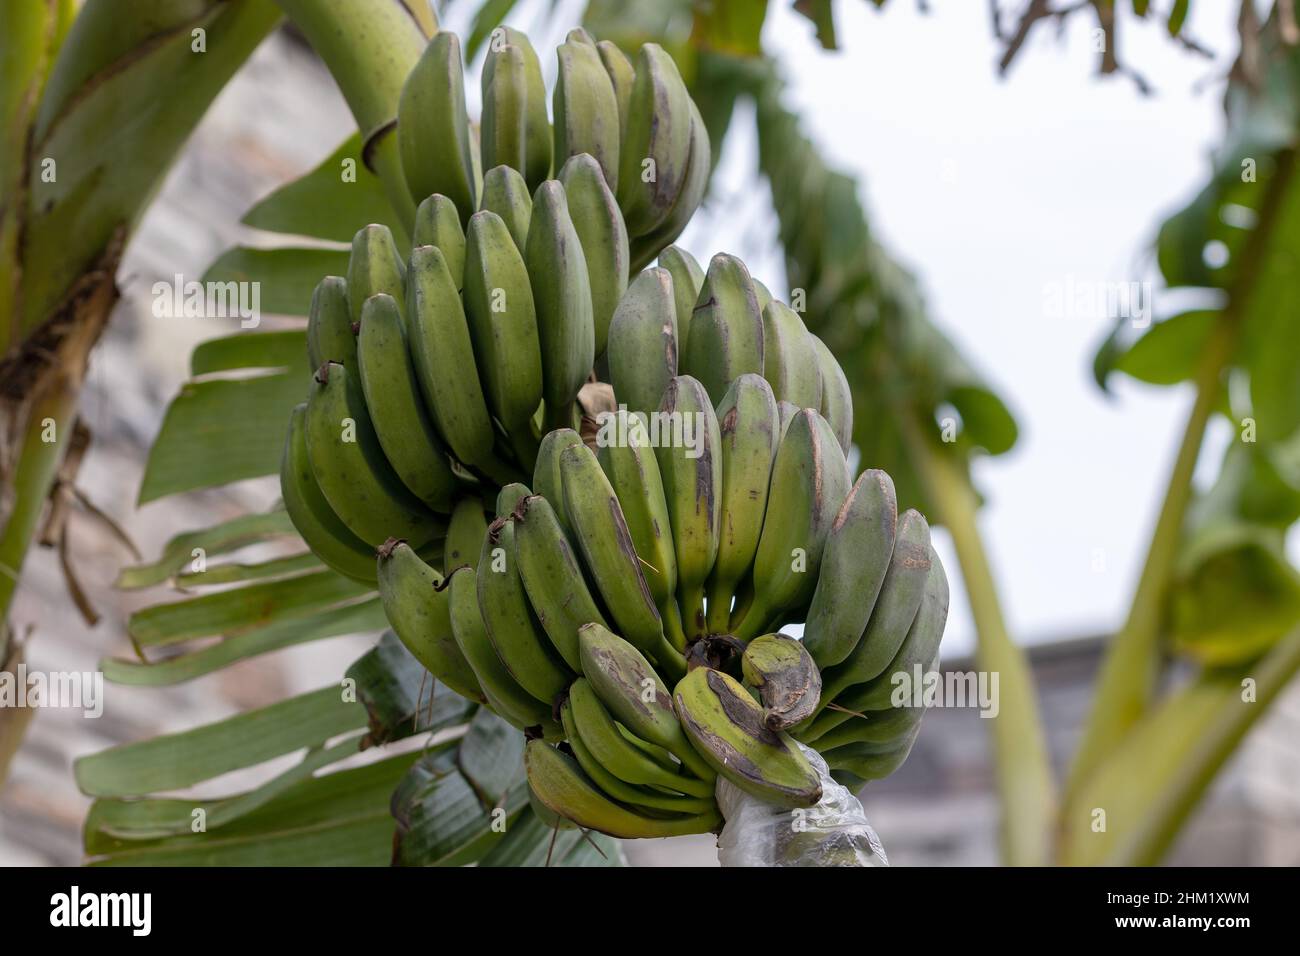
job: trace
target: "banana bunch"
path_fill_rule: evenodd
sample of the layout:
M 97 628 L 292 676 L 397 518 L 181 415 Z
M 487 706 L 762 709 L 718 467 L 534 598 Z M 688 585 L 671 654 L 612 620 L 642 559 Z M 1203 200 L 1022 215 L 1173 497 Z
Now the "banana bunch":
M 405 82 L 398 104 L 396 131 L 403 170 L 411 196 L 418 203 L 435 194 L 446 197 L 461 213 L 461 225 L 468 230 L 470 213 L 485 208 L 499 214 L 522 250 L 528 226 L 528 200 L 548 178 L 563 183 L 590 279 L 596 356 L 603 354 L 608 322 L 628 280 L 680 234 L 703 198 L 711 166 L 711 149 L 706 128 L 672 58 L 654 43 L 645 44 L 632 60 L 608 40 L 597 43 L 585 30 L 573 29 L 556 52 L 557 72 L 549 109 L 539 57 L 524 33 L 502 25 L 490 37 L 482 74 L 482 114 L 476 127 L 468 117 L 459 37 L 444 30 L 435 35 Z

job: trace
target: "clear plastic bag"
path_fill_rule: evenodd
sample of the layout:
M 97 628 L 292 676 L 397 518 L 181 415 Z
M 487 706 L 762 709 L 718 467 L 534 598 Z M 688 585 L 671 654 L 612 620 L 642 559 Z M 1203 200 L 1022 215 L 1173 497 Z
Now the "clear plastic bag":
M 726 822 L 718 839 L 719 859 L 722 866 L 889 866 L 885 850 L 867 819 L 864 809 L 852 792 L 834 781 L 825 762 L 817 752 L 800 744 L 800 748 L 817 770 L 822 780 L 823 796 L 819 803 L 809 808 L 790 810 L 774 806 L 744 792 L 722 777 L 717 780 L 716 796 Z

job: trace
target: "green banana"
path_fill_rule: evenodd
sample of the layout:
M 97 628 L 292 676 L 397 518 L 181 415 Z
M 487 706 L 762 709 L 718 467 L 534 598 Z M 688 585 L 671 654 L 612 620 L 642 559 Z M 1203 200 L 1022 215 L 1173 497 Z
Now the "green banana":
M 392 537 L 403 537 L 418 549 L 443 529 L 433 514 L 402 484 L 384 456 L 369 416 L 361 389 L 344 366 L 329 361 L 316 373 L 308 400 L 305 421 L 306 442 L 312 471 L 321 491 L 335 513 L 358 538 L 375 547 Z
M 375 294 L 384 293 L 392 296 L 401 310 L 405 311 L 405 269 L 392 234 L 388 227 L 381 224 L 369 224 L 354 235 L 348 267 L 347 284 L 350 320 L 354 324 L 359 322 L 365 301 Z
M 765 727 L 775 731 L 786 730 L 813 716 L 820 700 L 821 676 L 817 666 L 800 641 L 783 634 L 778 633 L 760 636 L 748 644 L 741 658 L 741 665 L 745 685 L 757 691 L 763 708 Z
M 540 185 L 535 195 L 525 250 L 526 265 L 533 293 L 541 354 L 543 394 L 549 420 L 557 425 L 572 420 L 574 400 L 590 374 L 595 358 L 595 344 L 591 289 L 582 246 L 571 219 L 563 186 L 557 180 L 549 180 Z
M 675 713 L 668 689 L 645 657 L 629 642 L 614 634 L 601 624 L 593 623 L 580 628 L 578 634 L 582 673 L 611 715 L 638 737 L 664 748 L 679 759 L 688 771 L 706 782 L 715 779 L 715 771 L 696 751 L 686 737 Z
M 596 160 L 584 153 L 568 158 L 558 175 L 565 191 L 570 217 L 579 238 L 586 262 L 592 301 L 595 354 L 598 358 L 606 352 L 611 319 L 628 286 L 629 266 L 628 236 L 621 212 Z
M 774 300 L 770 290 L 761 281 L 756 278 L 751 278 L 754 286 L 756 300 L 759 308 L 760 314 L 764 312 L 767 308 Z M 765 335 L 766 333 L 766 320 L 765 322 Z
M 920 609 L 932 566 L 932 553 L 928 523 L 917 511 L 909 510 L 900 516 L 892 555 L 876 602 L 865 630 L 853 650 L 842 663 L 823 674 L 824 687 L 823 701 L 833 700 L 848 687 L 869 681 L 881 674 L 900 649 Z
M 496 512 L 498 517 L 509 517 L 522 499 L 532 494 L 531 490 L 524 484 L 516 482 L 504 485 L 498 493 L 496 504 Z
M 822 415 L 831 425 L 842 449 L 846 455 L 851 445 L 853 424 L 853 402 L 850 387 L 842 367 L 821 339 L 809 332 L 821 375 L 821 402 L 819 408 Z
M 635 83 L 636 71 L 631 62 L 618 46 L 610 41 L 600 41 L 595 45 L 614 92 L 618 109 L 620 130 L 619 135 L 620 143 L 626 134 L 626 125 L 630 104 L 632 89 Z
M 800 408 L 821 409 L 821 374 L 816 353 L 808 332 L 798 314 L 779 301 L 772 301 L 763 309 L 764 345 L 764 377 L 771 383 L 776 399 L 790 401 Z
M 907 758 L 921 727 L 919 721 L 904 737 L 901 743 L 889 750 L 882 750 L 879 745 L 856 743 L 837 748 L 822 755 L 831 769 L 838 772 L 847 772 L 862 780 L 882 779 L 897 770 Z
M 568 704 L 575 729 L 595 759 L 610 772 L 626 783 L 669 790 L 704 799 L 713 797 L 713 782 L 683 774 L 678 763 L 667 767 L 629 739 L 630 733 L 618 725 L 587 680 L 580 677 L 569 688 Z
M 609 770 L 597 760 L 578 731 L 572 715 L 572 704 L 566 699 L 561 706 L 561 720 L 566 733 L 568 745 L 582 770 L 605 795 L 624 804 L 683 814 L 707 813 L 713 810 L 715 804 L 712 799 L 669 794 L 627 783 Z
M 784 613 L 801 612 L 814 594 L 826 539 L 835 518 L 848 493 L 850 484 L 847 465 L 828 423 L 814 410 L 806 409 L 795 415 L 780 443 L 773 464 L 768 499 L 782 504 L 766 511 L 753 566 L 754 601 L 742 619 L 733 623 L 733 633 L 744 642 L 772 629 L 771 625 Z
M 671 524 L 659 466 L 640 420 L 624 410 L 617 410 L 609 420 L 615 429 L 615 438 L 603 442 L 597 434 L 597 457 L 622 508 L 628 531 L 640 561 L 642 572 L 663 620 L 665 635 L 679 652 L 685 652 L 686 641 L 676 600 L 677 566 L 671 530 Z
M 552 716 L 550 705 L 539 701 L 519 686 L 501 661 L 487 634 L 478 602 L 476 572 L 469 565 L 452 570 L 443 583 L 443 589 L 449 589 L 449 612 L 455 642 L 471 667 L 491 709 L 508 722 L 520 729 L 539 728 L 539 734 L 549 739 L 563 739 L 563 730 Z
M 461 216 L 456 205 L 446 196 L 434 194 L 423 200 L 418 207 L 413 232 L 413 250 L 423 246 L 435 246 L 442 252 L 447 269 L 457 290 L 461 288 L 463 280 L 465 253 L 465 237 Z M 408 268 L 408 308 L 411 304 L 409 294 L 411 282 Z
M 871 744 L 889 750 L 896 748 L 902 740 L 922 719 L 926 708 L 909 706 L 880 710 L 867 711 L 846 715 L 847 719 L 813 738 L 804 741 L 822 752 L 857 743 Z
M 704 598 L 705 583 L 712 570 L 719 548 L 722 469 L 719 427 L 712 403 L 700 382 L 689 376 L 678 376 L 669 383 L 659 408 L 660 420 L 681 428 L 681 441 L 666 440 L 662 434 L 655 450 L 668 507 L 677 563 L 679 609 L 687 635 L 698 638 L 706 633 Z
M 657 661 L 661 668 L 671 671 L 681 659 L 680 654 L 666 643 L 661 616 L 646 580 L 618 498 L 601 468 L 595 454 L 584 444 L 570 444 L 559 454 L 565 509 L 588 570 L 620 634 L 635 647 Z
M 547 433 L 540 443 L 532 477 L 532 488 L 547 500 L 565 534 L 571 536 L 573 532 L 565 508 L 560 465 L 560 454 L 569 444 L 582 444 L 582 439 L 578 432 L 570 428 L 558 428 Z
M 482 76 L 482 108 L 480 126 L 480 157 L 484 171 L 505 165 L 522 173 L 526 167 L 528 87 L 527 66 L 523 50 L 514 44 L 502 44 L 499 49 L 490 48 L 485 61 Z
M 342 277 L 328 276 L 320 281 L 313 292 L 306 331 L 310 369 L 317 369 L 327 361 L 334 361 L 349 367 L 355 367 L 356 344 L 349 307 L 346 282 Z
M 541 740 L 530 740 L 526 746 L 524 761 L 529 784 L 539 800 L 556 814 L 580 826 L 622 838 L 658 838 L 708 832 L 720 827 L 721 817 L 716 810 L 690 816 L 661 819 L 642 816 L 608 799 L 581 770 L 574 759 Z
M 412 655 L 441 682 L 463 697 L 480 702 L 486 699 L 475 675 L 456 642 L 452 632 L 448 591 L 438 589 L 444 579 L 435 569 L 427 564 L 403 541 L 391 539 L 378 549 L 377 574 L 378 588 L 383 607 L 391 627 Z
M 615 311 L 609 327 L 609 348 L 607 354 L 610 380 L 617 402 L 633 412 L 649 415 L 657 409 L 669 381 L 678 374 L 677 326 L 672 279 L 666 269 L 646 269 L 633 280 Z
M 673 703 L 685 734 L 706 762 L 737 787 L 768 803 L 790 808 L 814 806 L 821 799 L 822 791 L 819 775 L 789 735 L 769 729 L 764 722 L 764 712 L 740 683 L 724 673 L 707 667 L 695 667 L 678 683 L 673 694 Z
M 563 691 L 574 677 L 555 652 L 533 612 L 517 568 L 514 544 L 515 529 L 506 512 L 489 525 L 477 567 L 478 600 L 487 634 L 502 663 L 520 686 L 539 701 L 551 704 Z
M 638 236 L 631 242 L 631 258 L 633 270 L 640 269 L 655 258 L 663 248 L 675 240 L 683 231 L 700 205 L 706 193 L 712 166 L 711 146 L 707 129 L 694 101 L 688 99 L 690 118 L 690 140 L 687 172 L 667 217 L 654 229 Z
M 522 175 L 513 167 L 501 165 L 490 168 L 485 175 L 483 180 L 480 210 L 486 210 L 494 213 L 502 219 L 520 255 L 524 253 L 532 215 L 532 195 Z
M 381 293 L 371 298 L 364 304 L 357 343 L 358 369 L 368 411 L 381 447 L 392 468 L 408 489 L 433 510 L 447 513 L 460 484 L 449 463 L 446 450 L 426 412 L 410 358 L 404 321 L 395 301 L 390 296 Z
M 657 44 L 645 43 L 637 55 L 635 79 L 629 97 L 626 129 L 619 155 L 620 162 L 616 192 L 631 238 L 651 232 L 668 217 L 679 194 L 690 164 L 691 126 L 690 97 L 672 58 Z
M 471 494 L 460 498 L 452 509 L 444 546 L 444 569 L 448 574 L 456 568 L 466 565 L 477 568 L 477 564 L 487 533 L 487 523 L 482 502 L 477 496 Z
M 801 409 L 792 402 L 784 401 L 778 401 L 778 414 L 780 422 L 780 427 L 779 434 L 783 440 L 790 424 Z
M 755 558 L 767 508 L 769 482 L 779 439 L 779 419 L 772 389 L 761 376 L 747 373 L 732 382 L 717 409 L 721 452 L 721 487 L 719 548 L 707 587 L 707 622 L 710 633 L 729 633 L 733 598 L 737 585 L 748 575 Z
M 542 400 L 542 369 L 536 315 L 527 269 L 502 219 L 490 211 L 481 211 L 471 217 L 467 237 L 464 301 L 476 357 L 485 379 L 490 408 L 507 431 L 522 466 L 531 469 L 536 453 L 536 441 L 532 431 L 532 419 Z
M 314 554 L 331 569 L 352 579 L 371 584 L 375 582 L 374 553 L 372 548 L 350 531 L 332 509 L 321 492 L 312 473 L 306 445 L 305 422 L 307 403 L 300 403 L 292 412 L 281 464 L 280 478 L 282 498 L 292 523 Z
M 859 476 L 831 526 L 824 550 L 816 588 L 805 623 L 804 645 L 822 669 L 839 664 L 853 651 L 866 628 L 892 557 L 897 526 L 896 494 L 892 480 L 884 471 L 871 469 Z
M 907 674 L 909 679 L 913 679 L 915 667 L 922 666 L 925 673 L 937 667 L 939 648 L 947 618 L 950 595 L 946 574 L 937 554 L 931 550 L 931 568 L 927 575 L 922 603 L 901 646 L 890 663 L 879 675 L 867 682 L 851 688 L 841 696 L 843 705 L 853 710 L 877 710 L 894 705 L 893 694 L 897 687 L 895 674 Z
M 441 31 L 432 38 L 404 83 L 398 103 L 397 140 L 404 176 L 413 199 L 418 202 L 435 193 L 448 197 L 467 217 L 476 207 L 471 138 L 465 99 L 463 70 L 459 38 L 453 32 Z
M 677 323 L 678 353 L 683 354 L 688 341 L 690 319 L 704 282 L 705 274 L 695 258 L 687 251 L 677 246 L 668 246 L 659 253 L 658 264 L 672 275 Z
M 479 377 L 470 332 L 457 287 L 449 271 L 443 250 L 430 245 L 413 249 L 408 276 L 410 280 L 409 340 L 412 361 L 424 398 L 438 430 L 457 459 L 467 465 L 499 479 L 503 470 L 494 453 L 494 428 Z
M 711 261 L 698 299 L 691 316 L 686 345 L 679 364 L 683 373 L 699 378 L 714 404 L 721 401 L 730 383 L 743 374 L 752 373 L 762 376 L 764 372 L 764 331 L 752 281 L 745 265 L 737 257 L 719 253 Z
M 516 562 L 531 604 L 552 644 L 569 667 L 576 672 L 582 672 L 578 635 L 580 626 L 593 622 L 604 623 L 604 619 L 588 587 L 576 555 L 548 500 L 537 494 L 521 500 L 513 513 Z
M 484 169 L 504 163 L 511 165 L 523 174 L 530 193 L 550 175 L 552 164 L 552 135 L 547 112 L 547 99 L 539 59 L 527 36 L 514 28 L 503 26 L 493 31 L 482 71 L 483 104 L 481 148 Z M 499 122 L 513 128 L 513 123 L 522 122 L 522 162 L 516 163 L 490 155 L 489 145 L 494 137 L 490 129 Z M 509 61 L 503 74 L 509 90 L 499 93 L 494 90 L 501 53 L 506 53 Z M 502 96 L 505 113 L 489 109 L 489 105 L 495 103 L 497 96 Z M 511 48 L 518 51 L 522 61 L 516 65 Z M 523 114 L 521 120 L 514 117 L 515 110 Z
M 557 50 L 558 70 L 553 96 L 554 136 L 554 162 L 562 166 L 571 155 L 590 154 L 599 164 L 610 189 L 616 191 L 619 170 L 620 128 L 619 101 L 599 53 L 589 36 L 581 36 L 582 31 L 574 30 Z

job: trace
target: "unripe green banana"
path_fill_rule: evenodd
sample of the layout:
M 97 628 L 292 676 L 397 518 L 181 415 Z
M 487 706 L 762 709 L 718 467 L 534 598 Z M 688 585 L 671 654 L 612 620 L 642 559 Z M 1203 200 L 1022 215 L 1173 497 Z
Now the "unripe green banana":
M 731 382 L 744 373 L 764 374 L 763 322 L 749 273 L 743 262 L 731 255 L 719 254 L 712 259 L 691 318 L 687 342 L 679 363 L 682 373 L 696 377 L 704 386 L 714 404 L 720 402 Z
M 574 677 L 558 656 L 533 612 L 518 571 L 514 543 L 515 529 L 506 512 L 489 526 L 477 567 L 478 600 L 488 636 L 503 664 L 518 684 L 541 702 L 552 704 Z
M 476 495 L 468 494 L 459 499 L 451 512 L 444 548 L 444 571 L 449 574 L 455 568 L 467 565 L 476 568 L 487 532 L 487 522 L 482 502 Z
M 520 255 L 524 254 L 532 213 L 532 195 L 522 175 L 513 167 L 501 165 L 489 169 L 483 178 L 481 209 L 495 213 L 502 219 Z
M 529 740 L 525 752 L 525 766 L 530 786 L 540 801 L 558 815 L 573 822 L 579 826 L 622 838 L 658 838 L 713 831 L 721 824 L 720 814 L 715 811 L 691 816 L 662 819 L 646 817 L 625 808 L 605 797 L 578 766 L 575 760 L 541 740 Z
M 914 510 L 908 510 L 900 517 L 890 563 L 866 628 L 853 650 L 842 663 L 823 674 L 824 686 L 823 701 L 830 702 L 848 687 L 872 680 L 881 674 L 898 652 L 911 628 L 921 606 L 932 564 L 929 527 L 924 517 Z
M 831 525 L 824 551 L 816 588 L 805 624 L 803 643 L 819 666 L 824 669 L 841 663 L 853 651 L 866 628 L 892 558 L 897 527 L 896 496 L 892 479 L 884 471 L 872 469 L 860 475 Z
M 604 623 L 604 619 L 588 587 L 579 561 L 548 500 L 537 494 L 522 500 L 514 511 L 516 560 L 521 577 L 533 608 L 552 643 L 569 668 L 576 672 L 582 672 L 578 633 L 583 625 L 593 622 Z
M 435 246 L 441 251 L 449 274 L 458 291 L 463 281 L 465 254 L 465 238 L 461 216 L 456 205 L 446 196 L 434 194 L 423 200 L 417 209 L 412 242 L 413 250 L 423 246 Z M 408 293 L 411 285 L 408 269 Z M 408 295 L 408 308 L 411 306 Z
M 404 321 L 395 301 L 385 293 L 371 297 L 364 305 L 357 341 L 358 369 L 368 412 L 386 458 L 407 488 L 432 509 L 441 513 L 449 512 L 460 483 L 451 468 L 445 448 L 426 412 L 410 358 Z
M 780 435 L 783 440 L 790 424 L 801 410 L 798 406 L 791 402 L 785 401 L 778 401 L 778 414 L 780 422 Z
M 814 715 L 820 698 L 821 678 L 817 666 L 800 641 L 780 633 L 759 636 L 748 644 L 741 658 L 742 671 L 745 685 L 757 691 L 763 708 L 765 726 L 772 731 L 787 730 Z
M 524 104 L 523 133 L 524 141 L 523 164 L 514 166 L 524 175 L 530 193 L 549 176 L 552 166 L 552 134 L 548 117 L 546 92 L 539 59 L 530 41 L 524 33 L 511 27 L 502 26 L 493 31 L 483 69 L 482 84 L 484 109 L 483 124 L 485 131 L 488 125 L 487 104 L 493 99 L 489 91 L 496 81 L 497 54 L 513 47 L 522 53 L 522 68 L 523 86 L 521 94 L 511 94 L 517 100 L 521 96 Z M 487 152 L 483 152 L 483 168 L 487 169 L 506 160 L 490 161 Z
M 620 151 L 620 163 L 616 193 L 631 237 L 648 234 L 668 217 L 679 194 L 690 164 L 691 136 L 690 97 L 672 58 L 658 44 L 646 43 L 637 54 L 635 79 L 629 98 L 626 131 Z
M 566 535 L 571 536 L 573 531 L 565 509 L 559 454 L 570 444 L 582 444 L 582 439 L 578 432 L 570 428 L 558 428 L 547 433 L 540 443 L 532 478 L 532 486 L 536 494 L 543 496 L 551 506 L 557 520 Z
M 687 172 L 668 216 L 654 229 L 635 238 L 631 243 L 631 261 L 634 270 L 642 268 L 656 257 L 663 248 L 673 242 L 684 230 L 705 196 L 712 167 L 711 145 L 706 127 L 694 101 L 688 99 L 690 118 L 690 146 Z
M 528 90 L 527 66 L 523 50 L 518 46 L 507 43 L 488 51 L 482 74 L 482 107 L 480 127 L 480 157 L 484 171 L 500 166 L 507 166 L 523 173 L 526 166 Z
M 619 103 L 612 83 L 594 43 L 580 35 L 582 31 L 573 31 L 557 50 L 558 69 L 553 98 L 554 132 L 554 163 L 562 166 L 571 155 L 590 154 L 599 164 L 610 189 L 616 191 L 619 170 L 620 124 Z
M 821 409 L 821 374 L 817 357 L 811 338 L 801 318 L 786 305 L 778 301 L 771 301 L 763 310 L 764 338 L 764 377 L 771 383 L 774 394 L 779 401 L 790 401 L 800 408 Z
M 676 309 L 679 356 L 683 354 L 688 340 L 691 316 L 703 285 L 705 277 L 703 269 L 691 254 L 678 246 L 668 246 L 659 253 L 658 263 L 661 268 L 667 269 L 672 277 Z
M 476 207 L 471 140 L 465 98 L 460 42 L 454 33 L 441 31 L 431 39 L 404 84 L 398 104 L 397 138 L 403 171 L 412 197 L 417 203 L 436 193 L 446 195 L 467 218 Z
M 559 178 L 565 189 L 570 216 L 581 243 L 586 262 L 591 290 L 596 357 L 605 354 L 611 319 L 628 286 L 629 268 L 628 236 L 621 212 L 596 160 L 585 153 L 568 158 L 560 171 Z
M 498 493 L 496 504 L 496 512 L 498 517 L 508 518 L 517 506 L 519 502 L 532 494 L 531 490 L 524 484 L 516 482 L 503 486 Z
M 391 539 L 378 549 L 378 589 L 387 619 L 400 640 L 418 661 L 440 681 L 461 696 L 480 702 L 486 699 L 475 675 L 456 642 L 452 632 L 448 591 L 439 589 L 443 576 L 422 560 L 405 542 Z
M 850 744 L 827 752 L 823 755 L 831 769 L 838 772 L 847 772 L 862 780 L 882 779 L 896 770 L 906 761 L 921 726 L 919 722 L 904 737 L 900 744 L 891 749 L 882 750 L 879 745 L 859 743 Z
M 733 624 L 733 633 L 744 642 L 768 631 L 783 612 L 796 613 L 806 607 L 815 591 L 823 550 L 831 526 L 849 490 L 848 468 L 831 428 L 817 412 L 807 409 L 794 416 L 780 444 L 773 463 L 769 500 L 781 506 L 767 508 L 753 567 L 754 600 L 743 619 Z
M 691 745 L 684 733 L 673 708 L 672 699 L 665 685 L 649 662 L 635 647 L 600 624 L 591 624 L 581 628 L 578 633 L 582 673 L 611 715 L 637 736 L 666 749 L 680 760 L 687 769 L 701 780 L 712 781 L 716 773 Z
M 630 411 L 648 415 L 657 410 L 669 381 L 678 374 L 677 326 L 672 279 L 666 269 L 646 269 L 634 279 L 615 310 L 609 329 L 609 347 L 607 355 L 610 382 L 613 386 L 616 400 Z
M 632 90 L 635 83 L 636 72 L 631 62 L 618 46 L 612 42 L 607 40 L 596 43 L 597 50 L 614 92 L 618 108 L 620 127 L 620 143 L 626 134 L 626 123 L 630 105 Z
M 665 635 L 679 652 L 685 652 L 686 643 L 676 599 L 677 567 L 668 509 L 658 463 L 642 427 L 642 421 L 619 409 L 610 418 L 616 437 L 603 443 L 597 435 L 597 456 L 603 470 L 621 505 L 631 539 L 640 560 L 642 573 L 663 619 Z
M 307 336 L 309 367 L 315 370 L 327 361 L 334 361 L 349 367 L 355 367 L 356 345 L 348 301 L 346 281 L 342 277 L 326 276 L 314 289 L 310 306 L 306 335 Z
M 591 450 L 581 443 L 568 446 L 559 454 L 565 508 L 577 543 L 585 559 L 585 564 L 620 634 L 628 641 L 670 673 L 676 666 L 680 673 L 680 654 L 666 643 L 660 614 L 646 580 L 618 498 Z
M 443 526 L 401 482 L 385 457 L 373 427 L 359 383 L 351 379 L 346 367 L 331 362 L 324 364 L 314 377 L 305 418 L 307 447 L 313 474 L 321 491 L 335 513 L 357 537 L 376 548 L 390 537 L 402 537 L 418 549 L 440 532 Z
M 579 732 L 572 715 L 572 704 L 566 699 L 561 706 L 561 717 L 568 744 L 581 769 L 605 795 L 624 804 L 683 814 L 707 813 L 713 811 L 715 804 L 712 799 L 670 794 L 628 783 L 606 768 L 594 755 Z
M 531 470 L 536 454 L 536 439 L 532 432 L 532 419 L 542 400 L 541 358 L 535 309 L 527 269 L 502 219 L 492 212 L 481 211 L 471 217 L 467 237 L 464 301 L 476 357 L 484 378 L 490 408 L 507 431 L 522 466 Z
M 851 688 L 842 695 L 840 703 L 852 710 L 879 710 L 894 704 L 893 696 L 897 686 L 893 676 L 902 673 L 913 679 L 915 667 L 922 666 L 924 673 L 937 668 L 939 648 L 947 618 L 950 596 L 946 574 L 937 554 L 931 550 L 931 568 L 926 578 L 925 591 L 920 608 L 901 646 L 888 666 L 872 680 Z
M 549 830 L 569 831 L 577 829 L 577 825 L 570 820 L 561 816 L 541 802 L 529 784 L 528 789 L 529 807 L 534 816 Z
M 308 456 L 305 430 L 306 402 L 295 407 L 291 415 L 280 471 L 281 492 L 286 510 L 295 528 L 312 551 L 327 566 L 349 578 L 371 584 L 375 582 L 374 554 L 372 548 L 350 531 L 332 509 L 321 492 L 312 473 Z
M 542 362 L 543 395 L 549 420 L 556 425 L 572 420 L 574 400 L 591 372 L 595 358 L 595 345 L 591 290 L 582 246 L 570 216 L 563 186 L 557 180 L 547 180 L 536 191 L 525 251 L 526 264 L 533 292 Z
M 853 424 L 853 403 L 851 390 L 843 369 L 829 349 L 817 336 L 809 333 L 821 375 L 821 394 L 820 413 L 830 424 L 846 456 L 851 445 Z
M 382 224 L 370 224 L 359 230 L 354 236 L 348 266 L 347 285 L 350 318 L 354 324 L 360 321 L 365 300 L 381 292 L 392 296 L 401 310 L 405 311 L 405 269 L 390 229 Z
M 719 548 L 707 588 L 707 623 L 709 632 L 720 634 L 729 632 L 733 598 L 738 584 L 746 578 L 753 564 L 764 523 L 772 467 L 779 441 L 779 417 L 771 388 L 761 376 L 747 373 L 732 382 L 717 409 L 721 452 L 721 487 Z
M 774 300 L 770 290 L 758 278 L 752 278 L 757 303 L 761 315 L 767 308 Z M 765 333 L 766 331 L 766 321 L 765 323 Z
M 409 273 L 410 283 L 409 335 L 412 362 L 428 408 L 439 431 L 456 458 L 468 466 L 498 477 L 502 470 L 493 452 L 495 432 L 480 380 L 470 333 L 457 285 L 449 273 L 445 254 L 433 245 L 413 249 Z
M 586 679 L 580 677 L 570 686 L 568 702 L 575 728 L 594 757 L 609 771 L 627 783 L 644 786 L 651 786 L 678 792 L 699 798 L 712 798 L 714 783 L 683 774 L 680 765 L 674 762 L 673 769 L 665 766 L 629 739 L 630 732 L 621 729 Z
M 822 752 L 858 743 L 869 744 L 884 750 L 893 750 L 902 744 L 905 738 L 922 719 L 926 708 L 907 706 L 903 707 L 860 712 L 846 716 L 845 720 L 816 737 L 804 742 Z
M 452 571 L 442 586 L 450 591 L 449 610 L 453 633 L 457 645 L 471 667 L 491 709 L 518 729 L 539 728 L 539 733 L 549 739 L 563 739 L 563 730 L 553 718 L 550 705 L 537 700 L 519 686 L 501 661 L 488 637 L 478 603 L 476 573 L 470 566 L 463 566 Z
M 660 436 L 656 453 L 668 508 L 677 561 L 679 608 L 688 638 L 702 636 L 707 632 L 703 602 L 705 582 L 712 570 L 719 548 L 722 469 L 719 427 L 712 403 L 700 382 L 689 376 L 678 376 L 669 383 L 660 405 L 661 422 L 675 423 L 674 428 L 681 427 L 680 435 Z
M 677 684 L 673 696 L 674 705 L 686 735 L 706 762 L 737 787 L 768 803 L 790 808 L 814 806 L 821 798 L 822 790 L 819 775 L 788 734 L 771 730 L 764 724 L 764 711 L 740 684 L 725 673 L 706 667 L 695 667 Z

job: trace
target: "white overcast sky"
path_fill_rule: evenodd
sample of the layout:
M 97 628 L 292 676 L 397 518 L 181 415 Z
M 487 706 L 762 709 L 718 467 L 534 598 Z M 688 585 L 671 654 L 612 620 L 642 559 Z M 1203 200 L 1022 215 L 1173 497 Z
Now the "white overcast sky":
M 919 276 L 934 317 L 1009 401 L 1021 424 L 1021 440 L 1012 454 L 978 463 L 977 480 L 989 499 L 981 521 L 1013 635 L 1028 642 L 1112 631 L 1124 618 L 1191 397 L 1189 388 L 1158 389 L 1116 379 L 1116 397 L 1107 400 L 1092 383 L 1089 363 L 1108 321 L 1100 316 L 1048 317 L 1044 298 L 1055 285 L 1150 280 L 1148 249 L 1158 223 L 1195 193 L 1207 172 L 1207 155 L 1221 133 L 1221 79 L 1234 49 L 1233 6 L 1226 3 L 1196 3 L 1187 29 L 1218 55 L 1214 62 L 1183 52 L 1155 22 L 1122 31 L 1120 57 L 1139 67 L 1157 91 L 1144 99 L 1126 77 L 1096 78 L 1087 17 L 1079 14 L 1061 39 L 1049 25 L 1026 47 L 1005 81 L 996 75 L 997 50 L 983 0 L 932 1 L 929 15 L 907 0 L 893 0 L 881 14 L 864 0 L 836 2 L 840 53 L 820 51 L 808 22 L 777 0 L 771 4 L 763 42 L 783 63 L 794 101 L 827 156 L 857 177 L 878 238 Z M 727 142 L 713 203 L 688 229 L 682 243 L 703 260 L 716 251 L 738 252 L 775 291 L 784 284 L 774 220 L 753 175 L 755 151 L 751 113 L 743 110 Z M 541 51 L 580 15 L 581 3 L 522 4 L 510 21 L 529 31 Z M 972 649 L 972 626 L 958 575 L 954 574 L 954 599 L 945 648 L 951 654 Z M 1207 445 L 1201 473 L 1212 473 L 1227 437 L 1216 433 Z M 471 3 L 452 4 L 444 26 L 462 31 Z M 939 547 L 950 572 L 957 565 L 949 543 L 940 533 Z

